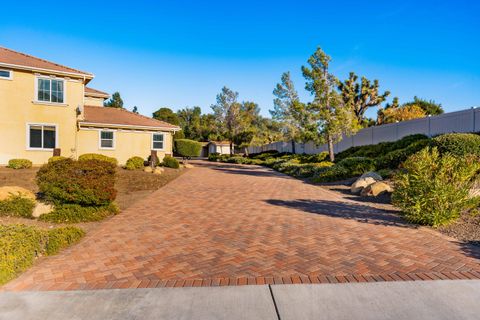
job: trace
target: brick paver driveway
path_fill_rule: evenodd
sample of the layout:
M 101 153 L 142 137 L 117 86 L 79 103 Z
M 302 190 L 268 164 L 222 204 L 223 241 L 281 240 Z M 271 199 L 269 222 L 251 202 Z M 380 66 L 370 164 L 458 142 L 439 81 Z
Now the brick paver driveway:
M 305 282 L 383 281 L 458 278 L 476 278 L 480 277 L 479 250 L 448 239 L 435 232 L 405 224 L 392 212 L 379 210 L 326 190 L 260 167 L 197 162 L 196 167 L 161 189 L 103 224 L 77 245 L 53 257 L 46 258 L 20 277 L 5 286 L 6 290 L 36 290 L 172 286 L 221 285 Z

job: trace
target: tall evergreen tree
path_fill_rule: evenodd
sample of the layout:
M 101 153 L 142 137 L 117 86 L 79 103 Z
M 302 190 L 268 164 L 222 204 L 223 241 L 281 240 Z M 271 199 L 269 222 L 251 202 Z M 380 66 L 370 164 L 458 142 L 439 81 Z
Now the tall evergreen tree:
M 116 93 L 113 93 L 110 99 L 104 102 L 104 106 L 106 107 L 119 108 L 123 108 L 123 105 L 124 103 L 121 97 L 119 92 L 114 92 Z
M 388 90 L 381 94 L 379 92 L 379 83 L 377 79 L 372 82 L 363 76 L 360 82 L 358 82 L 358 77 L 354 72 L 350 72 L 349 77 L 344 82 L 340 82 L 338 87 L 341 93 L 344 104 L 353 109 L 359 123 L 363 126 L 368 126 L 369 121 L 364 115 L 368 108 L 374 107 L 378 106 L 386 100 L 390 93 Z
M 234 137 L 238 134 L 240 128 L 241 122 L 241 104 L 237 102 L 238 96 L 238 92 L 235 92 L 228 88 L 224 86 L 221 91 L 216 98 L 216 104 L 211 106 L 214 115 L 217 121 L 218 126 L 220 131 L 224 132 L 226 136 L 230 142 L 230 153 L 233 154 L 233 141 Z
M 444 113 L 444 111 L 441 104 L 434 102 L 436 101 L 423 99 L 416 96 L 415 96 L 413 101 L 409 102 L 403 104 L 403 106 L 407 106 L 416 105 L 422 109 L 425 113 L 427 115 L 439 115 Z
M 156 110 L 158 111 L 153 112 L 152 117 L 155 119 L 167 122 L 168 123 L 175 125 L 179 125 L 180 121 L 178 115 L 169 108 L 167 107 L 163 107 Z
M 319 47 L 308 60 L 309 67 L 302 66 L 302 71 L 306 81 L 306 90 L 310 92 L 314 97 L 313 102 L 309 104 L 308 109 L 314 115 L 316 122 L 312 129 L 314 130 L 314 141 L 321 142 L 326 141 L 328 145 L 329 156 L 331 161 L 334 161 L 334 143 L 342 139 L 344 134 L 348 135 L 358 130 L 359 126 L 352 105 L 343 103 L 340 95 L 335 91 L 338 86 L 338 80 L 334 75 L 329 72 L 329 65 L 331 58 Z
M 133 113 L 138 114 L 139 113 L 138 110 L 137 106 L 134 106 L 132 110 Z
M 275 97 L 274 101 L 274 109 L 270 111 L 273 119 L 281 122 L 283 129 L 284 136 L 287 140 L 291 140 L 292 146 L 292 152 L 295 153 L 295 142 L 301 141 L 303 142 L 305 138 L 305 127 L 308 116 L 305 104 L 300 101 L 289 72 L 282 73 L 281 82 L 277 84 L 273 92 Z

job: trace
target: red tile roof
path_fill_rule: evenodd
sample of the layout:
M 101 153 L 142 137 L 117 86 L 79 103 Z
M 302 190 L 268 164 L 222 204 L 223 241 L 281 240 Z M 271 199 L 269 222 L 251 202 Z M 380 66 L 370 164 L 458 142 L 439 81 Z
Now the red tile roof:
M 102 96 L 107 97 L 111 96 L 108 93 L 95 89 L 89 87 L 85 87 L 85 95 L 98 96 Z
M 77 74 L 83 75 L 92 78 L 93 74 L 75 69 L 58 64 L 23 53 L 8 49 L 4 47 L 0 47 L 0 64 L 7 64 L 11 65 L 31 68 L 36 69 L 42 69 L 64 73 Z
M 102 107 L 92 106 L 84 106 L 84 120 L 80 121 L 81 124 L 91 123 L 92 124 L 104 124 L 113 127 L 117 126 L 120 127 L 124 126 L 133 127 L 146 127 L 173 130 L 179 130 L 179 127 L 165 122 L 154 119 L 119 108 Z

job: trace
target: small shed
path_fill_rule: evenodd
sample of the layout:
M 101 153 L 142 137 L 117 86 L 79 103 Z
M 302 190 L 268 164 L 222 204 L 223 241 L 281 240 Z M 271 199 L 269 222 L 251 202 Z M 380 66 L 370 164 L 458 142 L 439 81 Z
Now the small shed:
M 229 154 L 231 153 L 230 146 L 230 142 L 228 141 L 209 141 L 207 145 L 208 149 L 208 154 L 214 153 L 225 154 Z

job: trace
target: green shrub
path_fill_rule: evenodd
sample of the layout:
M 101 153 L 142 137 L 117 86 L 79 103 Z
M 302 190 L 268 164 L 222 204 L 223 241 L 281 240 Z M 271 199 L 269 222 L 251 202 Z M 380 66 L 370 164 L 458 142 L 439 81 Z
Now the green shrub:
M 64 227 L 53 229 L 48 231 L 48 240 L 46 246 L 46 255 L 53 255 L 57 253 L 61 250 L 77 242 L 85 235 L 85 231 L 77 227 L 69 226 L 68 227 Z
M 178 160 L 171 156 L 167 155 L 165 155 L 165 156 L 163 159 L 162 165 L 166 167 L 173 168 L 175 169 L 179 168 L 179 164 Z
M 33 264 L 35 258 L 41 254 L 44 250 L 45 244 L 47 240 L 47 235 L 45 231 L 30 226 L 18 225 L 0 225 L 0 285 L 4 284 L 15 277 L 15 276 L 24 271 Z
M 193 140 L 185 139 L 178 139 L 176 140 L 175 141 L 175 149 L 176 153 L 177 153 L 184 158 L 196 157 L 200 156 L 202 148 L 202 144 L 198 142 Z
M 55 161 L 64 160 L 68 158 L 61 156 L 53 156 L 48 159 L 48 163 L 50 163 Z
M 476 158 L 471 156 L 456 157 L 448 153 L 442 156 L 435 147 L 431 149 L 427 147 L 411 157 L 403 164 L 404 170 L 395 176 L 395 189 L 392 196 L 393 203 L 401 209 L 407 220 L 416 223 L 437 226 L 451 222 L 455 219 L 464 211 L 478 205 L 479 198 L 469 198 L 469 192 L 480 169 L 480 164 Z
M 450 153 L 454 155 L 461 156 L 472 154 L 480 157 L 480 136 L 475 134 L 459 133 L 451 133 L 438 136 L 433 139 L 433 146 L 437 147 L 438 150 L 441 154 Z
M 251 154 L 250 153 L 249 158 L 262 160 L 266 160 L 268 158 L 276 157 L 278 153 L 278 151 L 274 150 L 269 150 L 271 151 L 260 152 L 262 153 Z
M 351 177 L 349 170 L 337 164 L 329 167 L 325 167 L 318 171 L 311 179 L 312 182 L 329 182 L 342 180 Z
M 403 138 L 392 143 L 390 150 L 391 151 L 399 149 L 403 149 L 414 143 L 418 141 L 426 140 L 430 140 L 426 135 L 422 134 L 413 134 L 403 137 Z
M 32 167 L 32 163 L 30 160 L 26 159 L 12 159 L 8 161 L 8 165 L 7 166 L 8 168 L 17 169 L 25 169 L 30 168 Z
M 375 170 L 375 162 L 373 159 L 364 157 L 349 157 L 351 158 L 346 158 L 337 163 L 339 164 L 338 165 L 346 169 L 351 177 L 361 175 L 366 172 L 373 171 Z
M 99 221 L 109 216 L 117 214 L 119 211 L 118 207 L 113 203 L 103 206 L 83 206 L 76 204 L 70 204 L 56 205 L 53 211 L 49 213 L 39 216 L 39 220 L 57 223 L 73 223 L 86 222 Z
M 318 163 L 322 162 L 326 160 L 328 156 L 328 152 L 320 152 L 322 153 L 307 155 L 309 154 L 296 155 L 295 158 L 301 161 L 299 162 L 303 164 L 306 163 Z
M 11 216 L 29 218 L 33 218 L 32 216 L 33 210 L 35 206 L 35 202 L 31 199 L 23 197 L 18 195 L 14 195 L 4 200 L 0 200 L 0 216 Z
M 114 187 L 116 170 L 116 166 L 109 162 L 98 160 L 89 160 L 75 161 L 71 159 L 59 160 L 43 165 L 37 173 L 36 180 L 40 191 L 48 201 L 54 202 L 56 204 L 63 204 L 67 203 L 78 204 L 85 206 L 103 206 L 112 202 L 116 196 L 116 191 Z
M 394 177 L 395 171 L 390 169 L 381 169 L 377 171 L 376 172 L 384 179 L 390 179 Z
M 422 139 L 424 140 L 419 140 L 414 142 L 405 148 L 392 151 L 376 159 L 376 164 L 377 168 L 397 169 L 408 157 L 421 150 L 430 144 L 430 140 L 426 139 Z
M 88 154 L 84 154 L 80 156 L 79 156 L 78 160 L 80 161 L 91 160 L 105 161 L 110 163 L 114 165 L 114 166 L 118 166 L 118 162 L 116 158 L 106 156 L 101 154 L 89 153 Z
M 217 162 L 219 159 L 220 154 L 218 153 L 210 153 L 208 156 L 208 160 L 210 161 Z
M 128 159 L 125 166 L 125 169 L 129 170 L 133 170 L 140 169 L 144 168 L 144 159 L 138 156 L 135 156 Z

